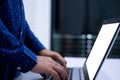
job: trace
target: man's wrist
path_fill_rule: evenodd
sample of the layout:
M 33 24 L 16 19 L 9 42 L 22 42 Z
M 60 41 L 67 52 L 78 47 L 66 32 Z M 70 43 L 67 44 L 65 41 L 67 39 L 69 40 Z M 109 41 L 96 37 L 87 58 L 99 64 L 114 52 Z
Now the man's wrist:
M 41 49 L 43 50 L 39 51 L 38 55 L 39 55 L 43 56 L 45 52 L 47 49 Z

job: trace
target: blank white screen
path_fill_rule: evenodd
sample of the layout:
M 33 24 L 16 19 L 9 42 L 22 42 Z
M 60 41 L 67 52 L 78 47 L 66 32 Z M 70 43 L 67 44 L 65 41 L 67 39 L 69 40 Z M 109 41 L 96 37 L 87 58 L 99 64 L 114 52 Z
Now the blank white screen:
M 104 54 L 105 55 L 111 41 L 116 31 L 119 24 L 120 23 L 113 23 L 111 24 L 104 24 L 101 29 L 96 40 L 92 49 L 88 58 L 86 62 L 86 68 L 87 66 L 88 73 L 90 80 L 93 80 L 94 77 L 96 72 L 97 72 L 98 68 L 99 68 L 100 64 L 101 63 L 103 58 L 104 58 Z

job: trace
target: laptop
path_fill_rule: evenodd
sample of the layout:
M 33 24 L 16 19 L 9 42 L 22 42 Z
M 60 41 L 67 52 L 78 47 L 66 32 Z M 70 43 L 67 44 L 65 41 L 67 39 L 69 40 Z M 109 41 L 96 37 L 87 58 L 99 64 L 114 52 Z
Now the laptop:
M 103 63 L 109 54 L 116 39 L 118 35 L 120 28 L 119 21 L 109 20 L 105 20 L 103 23 L 98 35 L 95 41 L 90 53 L 89 54 L 89 55 L 84 64 L 83 67 L 79 68 L 69 68 L 68 70 L 69 80 L 95 80 L 98 73 Z M 55 80 L 53 79 L 45 79 L 48 80 Z

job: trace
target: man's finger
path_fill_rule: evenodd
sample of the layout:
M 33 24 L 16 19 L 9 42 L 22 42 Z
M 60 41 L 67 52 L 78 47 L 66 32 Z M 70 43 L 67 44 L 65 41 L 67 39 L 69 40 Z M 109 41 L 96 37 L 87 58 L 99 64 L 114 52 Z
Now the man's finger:
M 60 78 L 58 74 L 54 69 L 50 69 L 49 71 L 52 76 L 53 76 L 54 80 L 60 80 Z
M 55 65 L 54 69 L 59 75 L 61 79 L 62 80 L 67 80 L 67 71 L 64 67 L 59 64 L 56 63 L 56 67 Z
M 59 63 L 60 62 L 61 65 L 65 68 L 66 68 L 67 61 L 65 61 L 65 60 L 61 55 L 57 54 L 55 56 L 55 61 L 56 59 Z

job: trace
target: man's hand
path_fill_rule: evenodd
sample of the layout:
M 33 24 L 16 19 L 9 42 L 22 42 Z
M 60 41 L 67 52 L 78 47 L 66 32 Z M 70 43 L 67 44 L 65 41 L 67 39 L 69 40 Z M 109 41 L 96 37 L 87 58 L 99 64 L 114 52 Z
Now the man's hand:
M 67 80 L 67 70 L 62 66 L 54 61 L 52 58 L 44 56 L 37 56 L 37 60 L 38 60 L 36 65 L 35 66 L 31 71 L 36 73 L 45 74 L 47 73 L 48 74 L 53 76 L 54 78 L 54 80 Z
M 66 63 L 67 63 L 64 59 L 59 53 L 46 49 L 43 50 L 38 53 L 40 54 L 38 55 L 50 57 L 54 60 L 58 62 L 65 68 L 66 68 Z

